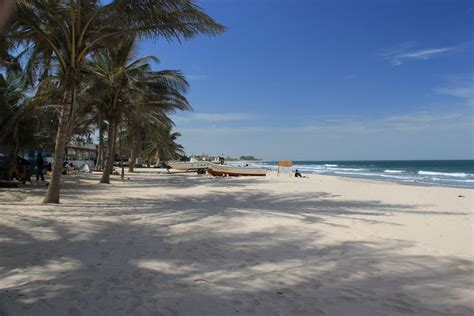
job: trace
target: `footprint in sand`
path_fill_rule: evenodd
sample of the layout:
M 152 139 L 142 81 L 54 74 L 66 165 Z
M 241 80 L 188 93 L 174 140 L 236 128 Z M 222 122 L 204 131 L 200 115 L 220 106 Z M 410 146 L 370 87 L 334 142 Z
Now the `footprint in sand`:
M 119 278 L 113 277 L 108 277 L 110 278 L 106 278 L 106 281 L 115 285 L 122 283 L 122 282 Z
M 71 307 L 68 311 L 68 315 L 71 316 L 80 316 L 81 314 L 81 312 L 79 308 L 75 307 Z
M 143 272 L 139 271 L 134 271 L 132 274 L 133 277 L 135 278 L 139 278 L 143 277 Z
M 91 288 L 93 281 L 94 280 L 88 279 L 80 279 L 79 282 L 83 288 L 87 289 Z
M 318 289 L 318 288 L 322 287 L 322 282 L 318 280 L 315 280 L 314 283 L 313 287 L 314 289 Z
M 413 308 L 411 304 L 401 299 L 397 299 L 389 298 L 385 304 L 384 302 L 384 305 L 395 310 L 405 313 L 410 312 L 408 313 L 412 313 L 414 312 Z
M 248 265 L 253 266 L 258 265 L 259 263 L 256 259 L 252 258 L 248 258 L 244 260 Z
M 179 314 L 179 312 L 169 307 L 165 307 L 164 309 L 168 312 L 166 313 L 162 313 L 165 315 L 178 316 Z
M 239 306 L 243 305 L 242 301 L 238 300 L 232 300 L 231 302 L 235 305 Z
M 88 270 L 91 271 L 95 272 L 99 271 L 99 269 L 97 265 L 98 264 L 89 264 L 87 267 Z
M 341 289 L 340 291 L 342 295 L 340 297 L 345 300 L 348 301 L 355 301 L 364 296 L 362 295 L 356 291 L 351 289 Z

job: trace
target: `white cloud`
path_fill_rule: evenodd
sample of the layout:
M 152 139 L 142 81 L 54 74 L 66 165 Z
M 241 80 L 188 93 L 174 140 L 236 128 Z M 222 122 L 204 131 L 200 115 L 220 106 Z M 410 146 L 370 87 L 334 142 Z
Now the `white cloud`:
M 293 127 L 277 126 L 264 126 L 260 125 L 250 126 L 240 126 L 230 127 L 213 125 L 200 127 L 180 128 L 183 133 L 218 133 L 222 135 L 232 135 L 248 133 L 283 133 L 300 134 L 329 135 L 329 134 L 342 136 L 353 135 L 364 135 L 381 133 L 416 132 L 431 128 L 447 130 L 453 128 L 461 128 L 468 127 L 472 124 L 474 117 L 463 113 L 452 113 L 423 111 L 410 114 L 397 116 L 389 116 L 384 118 L 368 120 L 358 119 L 345 119 L 302 125 Z
M 294 133 L 330 133 L 342 135 L 354 134 L 355 135 L 385 133 L 413 132 L 425 130 L 430 128 L 445 129 L 468 127 L 473 121 L 473 117 L 462 113 L 452 113 L 423 111 L 405 115 L 395 116 L 389 116 L 384 118 L 369 120 L 349 120 L 334 122 L 335 123 L 328 122 L 317 124 L 308 125 L 288 130 Z
M 468 119 L 463 113 L 440 113 L 420 112 L 415 114 L 389 117 L 383 120 L 383 124 L 385 125 L 387 130 L 391 130 L 400 132 L 405 131 L 420 131 L 428 128 L 449 129 L 464 126 L 468 121 L 472 121 L 472 118 Z
M 445 48 L 434 48 L 421 50 L 399 54 L 397 57 L 400 59 L 407 58 L 407 59 L 411 58 L 418 59 L 428 59 L 434 55 L 436 55 L 453 49 L 453 47 L 447 47 Z
M 284 125 L 270 126 L 260 121 L 252 126 L 204 126 L 196 128 L 178 128 L 183 134 L 182 142 L 188 153 L 222 153 L 235 156 L 249 154 L 266 159 L 323 159 L 443 159 L 472 158 L 474 154 L 472 127 L 474 120 L 473 113 L 451 112 L 437 112 L 433 110 L 397 116 L 389 116 L 377 119 L 343 119 L 339 121 L 313 123 L 290 127 Z
M 451 83 L 439 86 L 433 89 L 435 92 L 441 95 L 445 95 L 458 98 L 463 99 L 467 104 L 474 105 L 474 78 L 456 78 L 451 80 Z
M 442 47 L 433 48 L 415 49 L 413 48 L 414 44 L 412 43 L 403 43 L 397 47 L 388 51 L 382 53 L 381 55 L 394 66 L 398 66 L 405 62 L 409 61 L 420 60 L 427 60 L 441 55 L 447 52 L 455 50 L 457 48 L 456 46 Z

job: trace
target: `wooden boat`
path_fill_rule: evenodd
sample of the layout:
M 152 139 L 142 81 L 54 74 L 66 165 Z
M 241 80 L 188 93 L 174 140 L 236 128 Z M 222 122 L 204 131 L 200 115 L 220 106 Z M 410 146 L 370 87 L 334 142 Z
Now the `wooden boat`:
M 190 161 L 188 162 L 168 162 L 167 165 L 173 169 L 183 171 L 198 171 L 203 170 L 205 171 L 208 167 L 209 162 L 205 161 Z
M 226 176 L 224 175 L 231 176 L 266 176 L 267 170 L 263 168 L 249 167 L 242 167 L 216 164 L 212 163 L 208 163 L 208 173 L 215 176 Z

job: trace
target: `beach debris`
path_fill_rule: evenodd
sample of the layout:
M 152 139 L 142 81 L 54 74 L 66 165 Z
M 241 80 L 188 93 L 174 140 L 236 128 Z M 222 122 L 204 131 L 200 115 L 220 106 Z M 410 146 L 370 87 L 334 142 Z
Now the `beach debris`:
M 459 198 L 464 198 L 466 197 L 462 195 L 458 195 Z
M 195 279 L 194 282 L 202 282 L 211 283 L 211 282 L 205 279 Z

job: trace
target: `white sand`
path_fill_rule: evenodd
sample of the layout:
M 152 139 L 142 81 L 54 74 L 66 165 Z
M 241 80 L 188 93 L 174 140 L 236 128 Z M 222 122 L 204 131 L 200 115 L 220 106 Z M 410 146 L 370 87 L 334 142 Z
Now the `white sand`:
M 181 174 L 173 175 L 160 174 L 155 170 L 142 170 L 123 184 L 114 176 L 112 185 L 98 185 L 98 175 L 66 176 L 62 204 L 57 206 L 39 204 L 46 189 L 43 185 L 0 191 L 0 315 L 320 315 L 472 315 L 474 311 L 474 238 L 473 204 L 474 190 L 413 186 L 316 176 L 306 179 L 268 177 L 264 179 L 218 179 Z

